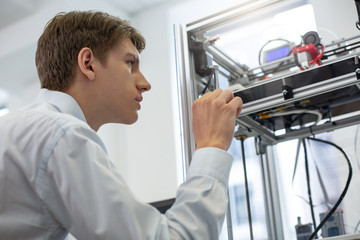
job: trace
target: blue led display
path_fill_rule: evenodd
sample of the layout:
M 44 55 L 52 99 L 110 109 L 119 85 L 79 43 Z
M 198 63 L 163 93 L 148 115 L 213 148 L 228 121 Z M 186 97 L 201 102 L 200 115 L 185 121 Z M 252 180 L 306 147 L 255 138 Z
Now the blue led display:
M 290 50 L 290 47 L 288 46 L 283 46 L 285 47 L 278 48 L 267 52 L 266 55 L 266 62 L 270 62 L 278 59 L 283 58 L 287 56 Z

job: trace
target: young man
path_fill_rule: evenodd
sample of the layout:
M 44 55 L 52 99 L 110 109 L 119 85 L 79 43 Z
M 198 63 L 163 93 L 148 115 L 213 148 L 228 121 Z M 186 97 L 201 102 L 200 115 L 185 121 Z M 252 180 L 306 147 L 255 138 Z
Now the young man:
M 219 90 L 206 94 L 193 104 L 193 127 L 197 148 L 194 154 L 186 182 L 180 186 L 173 206 L 164 216 L 154 208 L 135 199 L 117 170 L 109 159 L 104 146 L 96 132 L 103 124 L 110 123 L 132 124 L 137 120 L 143 93 L 150 90 L 150 85 L 139 70 L 139 54 L 145 47 L 145 39 L 127 22 L 100 12 L 71 12 L 58 14 L 48 24 L 39 40 L 36 55 L 36 63 L 42 88 L 36 101 L 20 111 L 9 113 L 0 119 L 0 239 L 64 239 L 69 232 L 79 239 L 217 239 L 223 221 L 227 203 L 227 184 L 232 158 L 226 151 L 231 143 L 236 116 L 240 113 L 242 102 L 240 98 L 235 98 L 231 92 Z

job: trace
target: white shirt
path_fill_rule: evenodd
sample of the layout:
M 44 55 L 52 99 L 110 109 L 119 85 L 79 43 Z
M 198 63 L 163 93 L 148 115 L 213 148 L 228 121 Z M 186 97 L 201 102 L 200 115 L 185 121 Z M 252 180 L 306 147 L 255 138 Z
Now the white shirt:
M 79 106 L 72 97 L 64 93 L 42 89 L 35 103 L 20 111 L 10 113 L 0 118 L 0 240 L 15 239 L 64 239 L 70 231 L 78 240 L 112 239 L 217 239 L 222 225 L 227 204 L 227 185 L 232 159 L 231 155 L 225 151 L 215 148 L 203 148 L 194 153 L 186 181 L 179 187 L 174 205 L 163 215 L 150 205 L 138 201 L 134 197 L 116 168 L 109 159 L 104 145 L 98 135 L 89 127 Z

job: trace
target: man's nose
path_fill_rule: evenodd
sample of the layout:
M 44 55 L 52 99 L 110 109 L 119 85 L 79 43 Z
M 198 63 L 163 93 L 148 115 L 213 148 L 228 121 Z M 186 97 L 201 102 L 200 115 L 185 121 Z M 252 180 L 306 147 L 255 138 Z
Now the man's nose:
M 138 82 L 138 88 L 141 92 L 145 92 L 150 90 L 151 89 L 151 85 L 147 80 L 143 74 L 141 72 L 140 77 L 140 78 Z

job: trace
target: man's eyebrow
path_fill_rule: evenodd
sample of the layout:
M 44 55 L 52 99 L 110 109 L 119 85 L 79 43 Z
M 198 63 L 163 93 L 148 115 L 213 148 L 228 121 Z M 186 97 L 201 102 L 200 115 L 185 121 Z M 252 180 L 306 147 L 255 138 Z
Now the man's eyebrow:
M 126 57 L 130 57 L 134 58 L 134 62 L 137 63 L 141 62 L 140 61 L 139 57 L 138 56 L 138 55 L 132 53 L 128 53 L 124 56 Z

